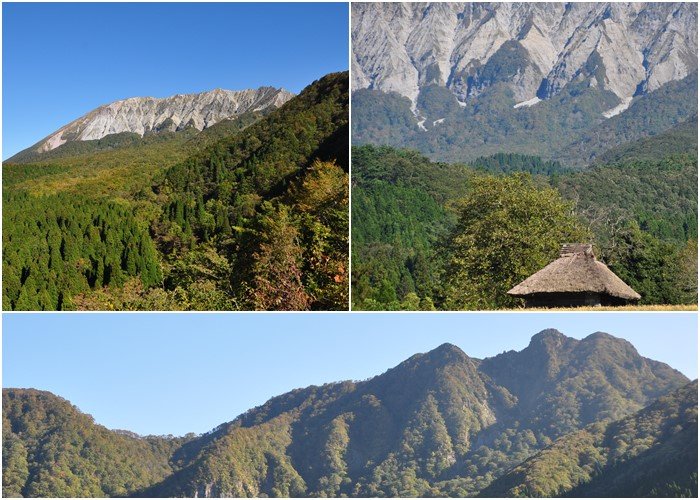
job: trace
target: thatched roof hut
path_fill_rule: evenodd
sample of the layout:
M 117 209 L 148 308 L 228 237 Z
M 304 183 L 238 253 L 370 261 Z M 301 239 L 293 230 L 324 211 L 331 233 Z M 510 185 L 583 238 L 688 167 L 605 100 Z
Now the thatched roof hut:
M 507 292 L 511 296 L 525 298 L 527 307 L 565 307 L 611 305 L 620 305 L 637 301 L 642 297 L 617 276 L 604 264 L 596 259 L 590 244 L 564 244 L 561 250 L 560 257 Z

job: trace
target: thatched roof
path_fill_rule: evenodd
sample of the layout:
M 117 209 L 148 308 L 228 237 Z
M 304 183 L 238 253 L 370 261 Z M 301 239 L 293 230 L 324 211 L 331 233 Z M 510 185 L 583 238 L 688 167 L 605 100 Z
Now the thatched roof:
M 638 300 L 642 297 L 625 283 L 604 264 L 595 258 L 590 244 L 564 244 L 561 250 L 560 257 L 507 292 L 510 296 L 523 297 L 535 294 L 548 293 L 562 293 L 591 292 L 605 294 L 627 300 Z

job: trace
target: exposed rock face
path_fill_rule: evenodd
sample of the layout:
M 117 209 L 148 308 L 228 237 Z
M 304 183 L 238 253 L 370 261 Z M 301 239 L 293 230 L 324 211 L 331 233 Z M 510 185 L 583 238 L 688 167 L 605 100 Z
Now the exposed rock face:
M 196 94 L 180 94 L 165 98 L 137 97 L 117 101 L 100 107 L 66 125 L 37 144 L 35 148 L 37 152 L 46 152 L 70 141 L 81 141 L 99 139 L 111 134 L 126 132 L 136 133 L 143 136 L 146 132 L 167 130 L 174 131 L 189 127 L 202 130 L 222 120 L 235 117 L 249 111 L 261 111 L 270 107 L 279 107 L 295 95 L 285 90 L 268 87 L 236 91 L 218 89 Z
M 602 87 L 615 93 L 623 104 L 636 95 L 652 91 L 670 81 L 682 79 L 697 68 L 697 3 L 352 3 L 353 89 L 368 88 L 397 92 L 411 99 L 414 106 L 421 87 L 433 84 L 448 87 L 462 103 L 496 83 L 505 82 L 513 92 L 516 102 L 529 101 L 536 97 L 546 99 L 558 94 L 570 82 Z

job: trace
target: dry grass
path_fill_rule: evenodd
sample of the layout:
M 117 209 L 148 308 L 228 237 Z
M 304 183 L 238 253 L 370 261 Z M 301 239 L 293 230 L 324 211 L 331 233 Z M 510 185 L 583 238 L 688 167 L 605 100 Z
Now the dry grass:
M 508 309 L 511 311 L 536 311 L 540 312 L 545 311 L 549 312 L 570 311 L 582 312 L 583 311 L 593 311 L 597 312 L 606 311 L 648 311 L 652 312 L 659 311 L 697 311 L 698 307 L 696 303 L 695 305 L 637 305 L 615 306 L 600 306 L 596 307 L 590 306 L 563 308 L 528 308 Z

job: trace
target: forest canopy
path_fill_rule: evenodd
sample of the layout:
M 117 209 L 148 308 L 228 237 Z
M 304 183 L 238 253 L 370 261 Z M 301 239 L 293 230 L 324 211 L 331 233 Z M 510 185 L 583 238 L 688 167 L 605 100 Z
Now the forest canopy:
M 505 291 L 556 258 L 563 242 L 593 242 L 597 256 L 642 296 L 642 304 L 697 304 L 697 259 L 692 257 L 697 244 L 697 154 L 668 154 L 661 159 L 635 155 L 630 147 L 624 159 L 583 169 L 572 169 L 528 155 L 500 154 L 476 160 L 473 165 L 433 162 L 416 152 L 383 146 L 353 146 L 353 309 L 488 309 L 518 307 L 520 302 L 505 295 Z M 638 150 L 647 151 L 646 143 L 638 142 Z
M 348 309 L 348 166 L 348 72 L 331 74 L 313 83 L 280 108 L 268 113 L 251 113 L 198 132 L 191 129 L 140 138 L 128 134 L 57 149 L 37 163 L 3 165 L 3 309 L 26 310 L 83 309 L 133 310 Z

